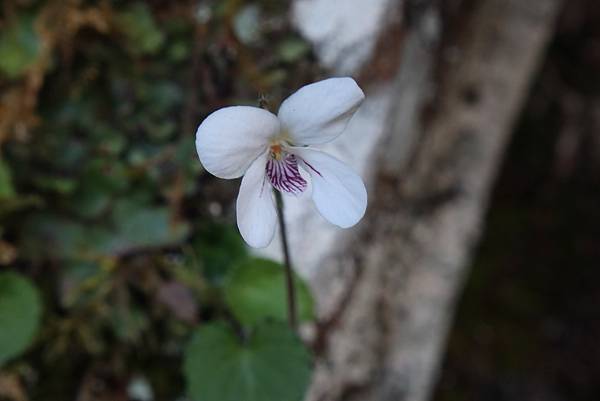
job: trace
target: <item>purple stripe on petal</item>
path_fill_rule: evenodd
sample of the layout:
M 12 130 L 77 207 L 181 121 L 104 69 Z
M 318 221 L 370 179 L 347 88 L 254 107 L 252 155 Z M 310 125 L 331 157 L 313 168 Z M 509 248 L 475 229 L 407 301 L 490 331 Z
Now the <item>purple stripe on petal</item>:
M 317 174 L 321 177 L 322 177 L 322 174 L 317 170 L 310 164 L 305 160 L 302 160 L 305 165 L 307 166 Z
M 273 186 L 280 191 L 289 193 L 293 195 L 298 195 L 306 189 L 307 183 L 305 179 L 300 174 L 298 167 L 298 162 L 296 158 L 293 154 L 285 154 L 279 159 L 273 157 L 268 160 L 266 166 L 266 174 Z

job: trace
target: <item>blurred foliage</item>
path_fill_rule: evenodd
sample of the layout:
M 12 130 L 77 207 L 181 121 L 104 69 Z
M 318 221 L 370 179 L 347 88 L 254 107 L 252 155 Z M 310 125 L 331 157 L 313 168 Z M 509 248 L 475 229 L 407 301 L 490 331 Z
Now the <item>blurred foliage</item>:
M 250 258 L 236 228 L 231 205 L 239 183 L 216 180 L 203 172 L 195 154 L 194 133 L 198 122 L 214 109 L 229 104 L 255 104 L 261 94 L 267 94 L 273 107 L 293 90 L 321 73 L 313 62 L 309 46 L 289 27 L 287 2 L 226 0 L 173 2 L 159 1 L 28 0 L 3 2 L 0 12 L 0 268 L 9 272 L 0 274 L 0 399 L 24 400 L 180 399 L 187 392 L 182 367 L 186 348 L 187 378 L 193 399 L 220 398 L 207 383 L 212 373 L 238 375 L 239 392 L 253 399 L 299 400 L 308 378 L 309 360 L 306 350 L 284 324 L 283 276 L 279 264 Z M 312 301 L 305 285 L 298 279 L 302 318 L 312 318 Z M 214 372 L 210 357 L 219 357 L 219 352 L 230 353 L 229 371 Z M 265 384 L 264 388 L 248 388 L 248 379 Z M 215 347 L 207 356 L 202 344 Z
M 0 273 L 0 326 L 2 329 L 0 332 L 0 364 L 12 357 L 19 354 L 28 346 L 36 331 L 39 324 L 41 309 L 39 295 L 36 289 L 28 280 L 13 273 Z
M 20 18 L 10 22 L 0 39 L 0 70 L 10 78 L 15 78 L 23 74 L 28 67 L 35 62 L 40 51 L 41 45 L 33 26 L 33 19 L 29 16 L 21 16 Z

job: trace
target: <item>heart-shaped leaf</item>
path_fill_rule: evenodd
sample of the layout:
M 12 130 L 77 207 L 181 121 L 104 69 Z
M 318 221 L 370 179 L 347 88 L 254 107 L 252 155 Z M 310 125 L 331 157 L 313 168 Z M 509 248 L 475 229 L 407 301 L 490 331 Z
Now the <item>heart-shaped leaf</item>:
M 41 314 L 41 309 L 40 300 L 37 289 L 25 278 L 14 273 L 0 273 L 0 366 L 9 359 L 19 354 L 29 346 L 38 328 Z
M 184 370 L 187 381 L 189 395 L 195 401 L 301 401 L 308 385 L 311 371 L 309 354 L 300 341 L 286 325 L 272 322 L 259 325 L 243 344 L 234 333 L 225 323 L 215 323 L 199 328 L 186 348 Z
M 236 318 L 245 325 L 252 325 L 268 318 L 283 321 L 287 321 L 287 296 L 284 266 L 275 262 L 266 259 L 252 258 L 245 261 L 235 268 L 225 286 L 225 300 Z M 298 314 L 300 320 L 309 320 L 313 318 L 313 301 L 309 290 L 305 283 L 294 274 L 294 281 L 296 290 Z

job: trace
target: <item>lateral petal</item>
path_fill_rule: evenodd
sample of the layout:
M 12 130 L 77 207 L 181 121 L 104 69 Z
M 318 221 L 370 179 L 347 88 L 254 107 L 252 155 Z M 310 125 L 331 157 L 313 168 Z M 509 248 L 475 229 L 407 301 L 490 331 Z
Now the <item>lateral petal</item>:
M 234 106 L 220 109 L 209 115 L 199 126 L 196 133 L 196 149 L 200 160 L 206 170 L 217 177 L 229 179 L 240 177 L 267 146 L 269 139 L 279 134 L 280 130 L 280 124 L 278 119 L 274 114 L 259 108 L 247 106 Z
M 328 79 L 304 86 L 284 101 L 279 109 L 278 116 L 282 123 L 283 129 L 287 131 L 295 145 L 308 145 L 328 143 L 341 134 L 365 97 L 364 93 L 353 79 L 348 77 Z

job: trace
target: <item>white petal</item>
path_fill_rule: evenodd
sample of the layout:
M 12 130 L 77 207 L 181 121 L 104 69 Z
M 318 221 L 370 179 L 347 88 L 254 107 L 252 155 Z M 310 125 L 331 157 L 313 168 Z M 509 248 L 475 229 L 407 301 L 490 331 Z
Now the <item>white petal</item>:
M 276 226 L 277 216 L 272 191 L 271 185 L 266 177 L 265 172 L 267 157 L 266 153 L 259 157 L 251 164 L 243 178 L 236 204 L 238 227 L 243 238 L 251 246 L 257 248 L 265 247 L 272 241 Z
M 253 160 L 263 152 L 267 145 L 270 138 L 280 133 L 280 124 L 278 118 L 273 114 L 260 108 L 245 106 L 235 106 L 220 109 L 209 115 L 198 127 L 196 135 L 196 149 L 201 162 L 207 171 L 220 178 L 236 178 L 242 176 Z
M 352 78 L 345 77 L 343 78 L 331 78 L 302 87 L 283 102 L 278 113 L 279 118 L 295 144 L 300 145 L 322 144 L 333 140 L 343 132 L 351 118 L 364 99 L 364 93 Z
M 349 167 L 335 158 L 323 152 L 304 148 L 293 148 L 293 152 L 302 160 L 302 167 L 311 174 L 312 188 L 312 197 L 318 210 L 322 216 L 330 222 L 342 228 L 348 228 L 358 223 L 365 213 L 367 202 L 367 194 L 365 186 L 360 176 Z

